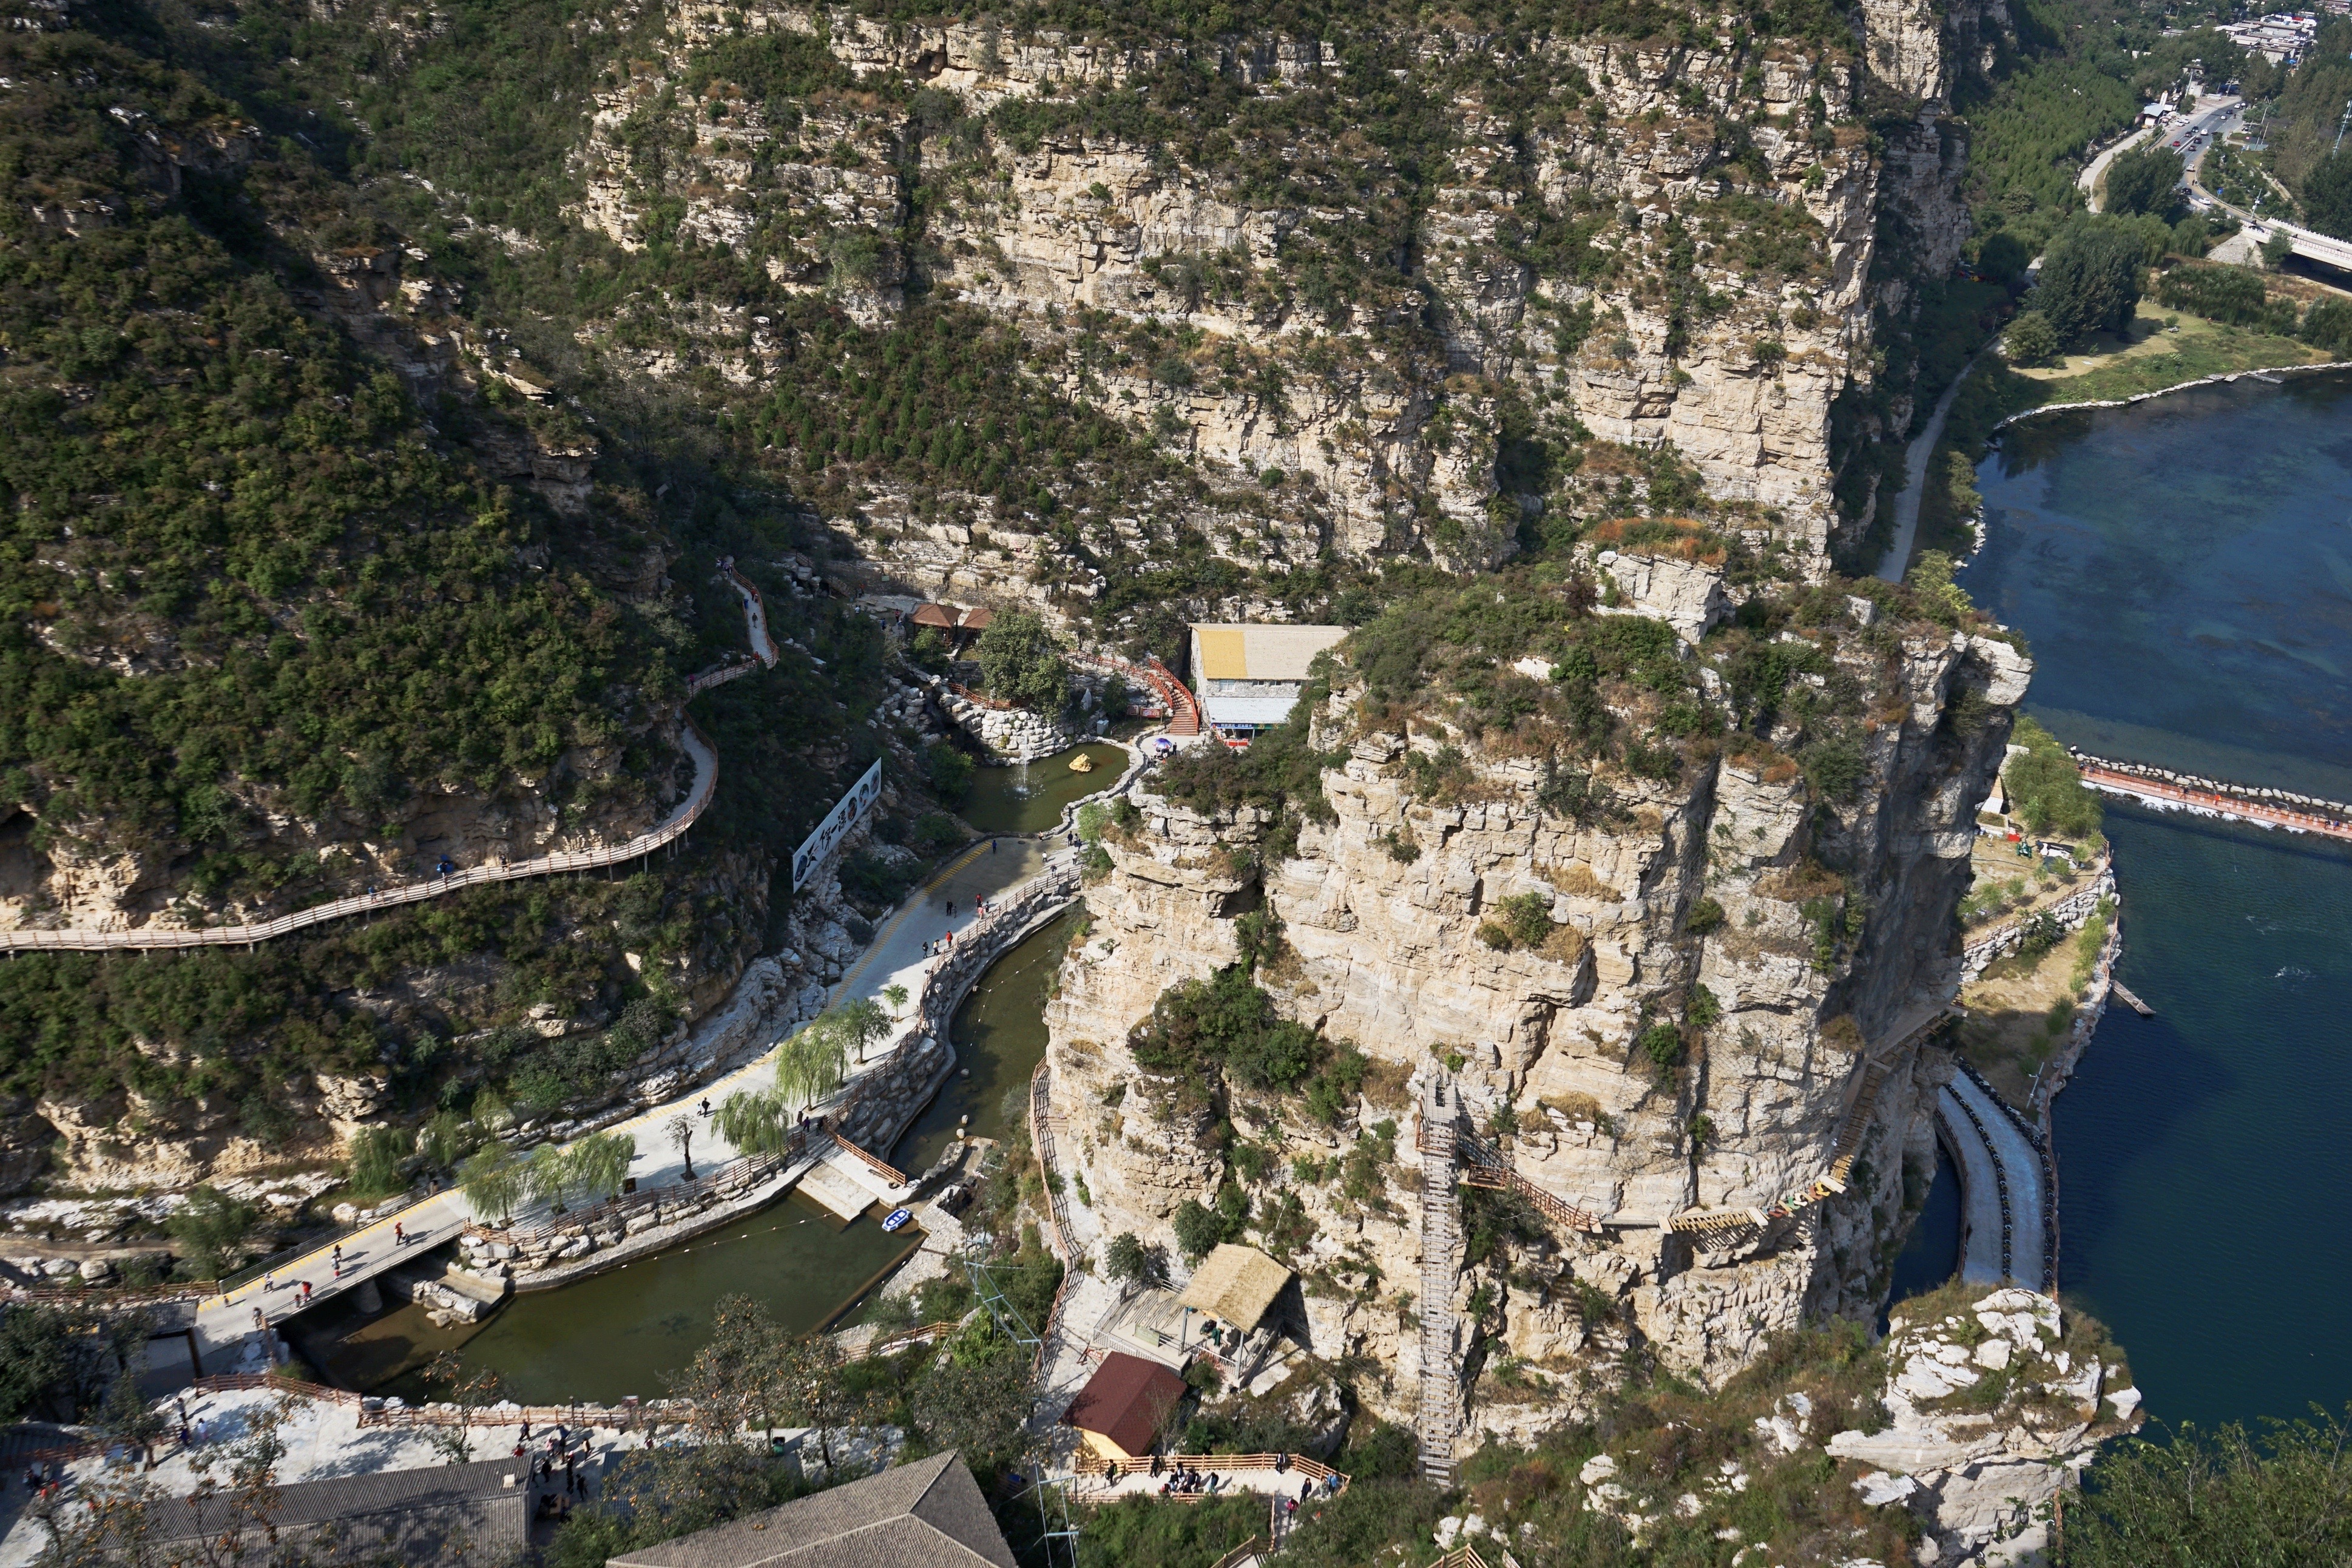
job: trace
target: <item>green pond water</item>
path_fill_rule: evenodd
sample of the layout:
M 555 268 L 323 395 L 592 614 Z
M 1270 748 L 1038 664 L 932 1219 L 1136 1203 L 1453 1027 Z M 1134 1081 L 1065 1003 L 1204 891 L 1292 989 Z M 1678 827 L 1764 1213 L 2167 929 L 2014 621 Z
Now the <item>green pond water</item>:
M 1033 763 L 1007 767 L 983 767 L 976 770 L 971 795 L 958 814 L 977 831 L 989 834 L 1034 834 L 1055 827 L 1066 805 L 1116 784 L 1132 759 L 1121 746 L 1093 742 Z M 1083 753 L 1095 763 L 1090 773 L 1073 773 L 1067 764 Z
M 2343 1134 L 2352 1090 L 2352 846 L 2108 802 L 2107 822 L 2124 906 L 2121 980 L 2157 1010 L 2152 1019 L 2112 1007 L 2053 1110 L 2060 1194 L 2061 1288 L 2115 1328 L 2158 1419 L 2207 1424 L 2343 1408 L 2352 1391 L 2352 1242 L 2341 1219 L 2352 1199 Z M 2028 635 L 2038 664 L 2027 706 L 2061 737 L 2098 753 L 2352 800 L 2352 381 L 2204 388 L 2124 409 L 2063 416 L 2011 430 L 1978 472 L 1988 520 L 1986 546 L 1961 579 L 1981 607 Z
M 402 1308 L 370 1321 L 347 1306 L 307 1315 L 305 1352 L 342 1385 L 429 1397 L 417 1372 L 441 1349 L 457 1349 L 468 1364 L 498 1370 L 513 1397 L 534 1403 L 664 1396 L 669 1373 L 684 1366 L 707 1338 L 713 1308 L 726 1295 L 747 1294 L 765 1302 L 779 1321 L 794 1330 L 814 1330 L 853 1305 L 920 1244 L 911 1227 L 886 1236 L 871 1214 L 844 1226 L 829 1212 L 796 1194 L 758 1213 L 669 1250 L 559 1289 L 514 1298 L 478 1331 L 436 1330 L 416 1308 Z M 1044 926 L 992 966 L 960 1008 L 950 1030 L 961 1069 L 903 1136 L 889 1156 L 904 1171 L 924 1170 L 950 1142 L 961 1117 L 974 1136 L 1000 1137 L 1007 1127 L 1007 1095 L 1016 1097 L 1012 1114 L 1024 1115 L 1026 1086 L 1045 1047 L 1044 1002 L 1069 934 L 1071 916 Z

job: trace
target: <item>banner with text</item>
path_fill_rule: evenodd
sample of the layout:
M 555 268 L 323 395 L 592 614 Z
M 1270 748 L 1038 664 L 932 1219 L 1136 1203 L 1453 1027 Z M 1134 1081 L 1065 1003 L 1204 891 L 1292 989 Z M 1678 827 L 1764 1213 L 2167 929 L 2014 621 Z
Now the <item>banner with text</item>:
M 881 789 L 881 762 L 877 759 L 795 851 L 793 866 L 793 889 L 796 891 L 877 799 Z

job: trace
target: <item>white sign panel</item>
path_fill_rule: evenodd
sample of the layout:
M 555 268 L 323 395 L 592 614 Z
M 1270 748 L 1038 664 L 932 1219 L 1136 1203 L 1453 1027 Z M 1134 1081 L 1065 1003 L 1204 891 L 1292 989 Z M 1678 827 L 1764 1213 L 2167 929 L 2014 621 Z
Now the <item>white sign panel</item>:
M 881 787 L 881 762 L 877 759 L 795 851 L 793 866 L 793 888 L 795 892 L 879 797 Z

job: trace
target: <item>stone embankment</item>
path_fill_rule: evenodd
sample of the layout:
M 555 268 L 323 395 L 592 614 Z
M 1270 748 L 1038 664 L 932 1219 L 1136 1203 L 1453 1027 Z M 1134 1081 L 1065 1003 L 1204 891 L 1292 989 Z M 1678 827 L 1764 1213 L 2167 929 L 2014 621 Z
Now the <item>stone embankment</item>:
M 2018 949 L 2025 941 L 2030 926 L 2044 914 L 2053 917 L 2065 931 L 2078 931 L 2089 921 L 2102 901 L 2116 895 L 2111 858 L 2089 888 L 1968 942 L 1962 956 L 1961 977 L 1964 983 L 1977 979 L 1999 958 Z
M 1991 435 L 2015 424 L 2052 415 L 2076 411 L 2125 407 L 2200 387 L 2229 384 L 2247 379 L 2274 383 L 2286 376 L 2304 376 L 2352 370 L 2352 361 L 2257 368 L 2207 376 L 2117 399 L 2088 400 L 2047 405 L 2012 414 L 1994 425 Z

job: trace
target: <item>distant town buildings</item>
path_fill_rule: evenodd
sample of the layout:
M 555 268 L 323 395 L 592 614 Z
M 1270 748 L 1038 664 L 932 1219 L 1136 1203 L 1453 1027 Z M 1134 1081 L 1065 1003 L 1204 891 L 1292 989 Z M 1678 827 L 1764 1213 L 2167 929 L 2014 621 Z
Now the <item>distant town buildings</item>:
M 2224 25 L 2220 30 L 2244 49 L 2263 55 L 2273 64 L 2302 58 L 2313 43 L 2319 24 L 2318 13 L 2278 13 L 2252 20 Z M 2341 0 L 2341 4 L 2352 4 L 2352 0 Z
M 1245 735 L 1277 726 L 1286 720 L 1305 687 L 1313 658 L 1347 637 L 1349 627 L 1331 626 L 1260 625 L 1193 625 L 1190 641 L 1192 684 L 1208 719 L 1225 731 Z

